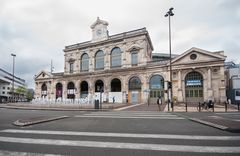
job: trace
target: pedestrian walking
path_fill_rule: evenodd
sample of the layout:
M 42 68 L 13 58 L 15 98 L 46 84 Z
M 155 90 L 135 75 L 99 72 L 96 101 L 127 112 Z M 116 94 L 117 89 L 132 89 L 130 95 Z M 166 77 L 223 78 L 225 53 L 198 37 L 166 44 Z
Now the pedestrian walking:
M 161 106 L 159 105 L 162 105 L 162 99 L 160 95 L 157 100 L 157 104 L 158 104 L 159 111 L 161 111 Z
M 113 101 L 113 105 L 115 102 L 115 96 L 113 96 L 113 100 L 112 98 Z

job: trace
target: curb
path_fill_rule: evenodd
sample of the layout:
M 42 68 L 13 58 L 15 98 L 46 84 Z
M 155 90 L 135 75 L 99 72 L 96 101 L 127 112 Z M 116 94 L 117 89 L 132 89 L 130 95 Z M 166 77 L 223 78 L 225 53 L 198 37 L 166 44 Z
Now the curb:
M 240 133 L 240 129 L 236 128 L 227 127 L 222 125 L 217 124 L 210 122 L 195 118 L 188 118 L 189 120 L 195 122 L 203 124 L 211 127 L 216 128 L 221 130 L 230 132 L 235 133 Z
M 195 118 L 189 118 L 189 120 L 200 123 L 206 125 L 219 129 L 224 130 L 228 129 L 228 127 L 216 124 L 210 122 Z
M 61 116 L 59 117 L 51 118 L 39 120 L 34 121 L 30 121 L 22 122 L 19 120 L 18 120 L 14 122 L 13 121 L 13 125 L 22 127 L 31 125 L 40 123 L 52 121 L 61 119 L 68 118 L 68 116 Z
M 41 110 L 56 111 L 108 111 L 113 109 L 87 109 L 71 108 L 53 108 L 55 107 L 49 108 L 41 108 L 35 107 L 37 108 L 29 107 L 14 107 L 4 106 L 0 106 L 0 108 L 10 109 L 14 109 L 27 110 Z

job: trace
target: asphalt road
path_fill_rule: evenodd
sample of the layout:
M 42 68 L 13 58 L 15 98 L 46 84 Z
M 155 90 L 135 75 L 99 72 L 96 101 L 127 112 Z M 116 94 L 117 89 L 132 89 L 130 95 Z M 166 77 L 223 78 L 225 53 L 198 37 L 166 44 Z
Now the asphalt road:
M 224 131 L 188 120 L 187 117 L 218 116 L 222 116 L 230 119 L 239 120 L 240 118 L 239 114 L 235 113 L 176 113 L 124 111 L 94 112 L 74 111 L 50 111 L 28 110 L 0 109 L 0 155 L 43 155 L 47 154 L 58 155 L 94 155 L 98 156 L 115 155 L 120 156 L 131 155 L 138 155 L 142 156 L 151 155 L 166 155 L 171 156 L 182 155 L 186 156 L 199 155 L 240 155 L 240 133 L 232 133 Z M 64 115 L 69 117 L 69 118 L 23 127 L 18 127 L 11 124 L 18 119 L 29 119 L 39 117 L 55 117 Z

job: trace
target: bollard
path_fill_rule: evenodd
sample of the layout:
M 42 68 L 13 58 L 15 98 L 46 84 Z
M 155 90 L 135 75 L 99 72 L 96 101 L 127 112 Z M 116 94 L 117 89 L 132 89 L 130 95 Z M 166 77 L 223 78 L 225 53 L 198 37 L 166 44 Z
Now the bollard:
M 187 101 L 185 105 L 186 109 L 186 113 L 187 111 Z
M 201 112 L 201 103 L 199 102 L 198 108 L 199 106 L 199 112 Z
M 227 112 L 227 102 L 225 102 L 225 112 Z
M 213 101 L 212 105 L 213 103 L 213 111 L 214 113 L 214 108 L 215 106 Z
M 239 101 L 238 103 L 238 112 L 239 110 Z

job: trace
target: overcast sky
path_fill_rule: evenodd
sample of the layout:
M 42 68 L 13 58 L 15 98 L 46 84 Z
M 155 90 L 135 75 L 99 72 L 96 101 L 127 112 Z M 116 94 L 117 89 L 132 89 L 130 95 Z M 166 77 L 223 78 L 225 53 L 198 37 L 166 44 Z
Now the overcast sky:
M 34 75 L 38 73 L 42 70 L 50 70 L 51 58 L 54 64 L 55 72 L 62 72 L 64 68 L 64 55 L 63 50 L 65 46 L 86 41 L 91 40 L 91 32 L 90 25 L 95 22 L 98 16 L 109 23 L 109 34 L 111 35 L 144 27 L 146 27 L 150 35 L 154 48 L 154 52 L 168 53 L 168 18 L 163 17 L 170 7 L 174 7 L 173 11 L 175 15 L 171 18 L 172 26 L 172 51 L 176 54 L 181 54 L 192 47 L 196 47 L 211 51 L 224 51 L 228 61 L 240 62 L 240 0 L 143 0 L 0 0 L 0 68 L 12 73 L 12 60 L 11 53 L 16 53 L 16 67 L 15 74 L 27 81 L 28 87 L 34 88 Z

